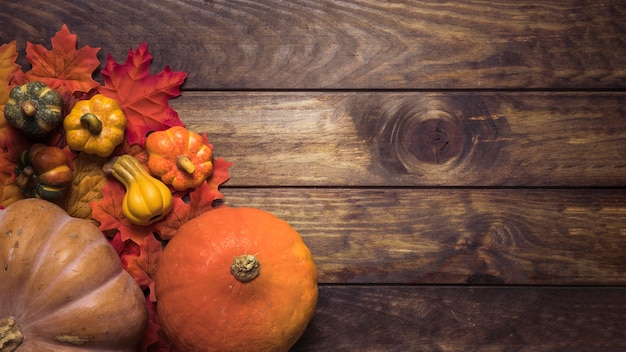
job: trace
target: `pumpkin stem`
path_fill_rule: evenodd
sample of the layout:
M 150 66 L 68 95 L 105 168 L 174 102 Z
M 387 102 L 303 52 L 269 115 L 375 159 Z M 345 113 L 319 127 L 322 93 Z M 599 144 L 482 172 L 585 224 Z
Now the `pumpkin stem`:
M 87 113 L 83 115 L 82 115 L 80 119 L 81 125 L 85 128 L 93 135 L 97 135 L 101 133 L 102 129 L 102 123 L 100 119 L 95 114 L 91 113 Z
M 6 318 L 0 319 L 0 352 L 12 352 L 16 350 L 20 346 L 24 339 L 24 336 L 19 325 L 17 323 L 13 317 Z
M 185 172 L 189 174 L 192 174 L 195 170 L 195 166 L 189 157 L 185 155 L 181 155 L 176 158 L 176 167 L 180 170 Z
M 103 164 L 102 169 L 103 173 L 107 176 L 112 176 L 113 172 L 113 166 L 117 160 L 118 158 L 118 156 L 114 156 L 108 160 Z
M 53 338 L 56 342 L 65 343 L 72 345 L 80 346 L 85 344 L 93 340 L 93 337 L 87 337 L 72 335 L 58 335 Z
M 230 270 L 232 275 L 238 280 L 242 282 L 248 282 L 254 280 L 259 274 L 260 268 L 259 263 L 255 256 L 250 254 L 247 254 L 235 257 L 231 266 Z
M 36 113 L 38 105 L 36 101 L 30 100 L 26 100 L 21 103 L 21 109 L 25 116 L 32 116 Z

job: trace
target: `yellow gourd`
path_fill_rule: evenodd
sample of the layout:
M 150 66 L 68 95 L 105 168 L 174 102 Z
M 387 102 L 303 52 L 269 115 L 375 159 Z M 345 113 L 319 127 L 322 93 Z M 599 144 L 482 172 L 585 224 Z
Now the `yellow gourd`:
M 122 155 L 115 158 L 110 167 L 110 174 L 123 184 L 126 190 L 122 205 L 122 210 L 125 217 L 132 223 L 138 225 L 148 225 L 160 220 L 170 212 L 173 206 L 172 194 L 168 187 L 162 182 L 150 175 L 137 159 L 130 155 Z

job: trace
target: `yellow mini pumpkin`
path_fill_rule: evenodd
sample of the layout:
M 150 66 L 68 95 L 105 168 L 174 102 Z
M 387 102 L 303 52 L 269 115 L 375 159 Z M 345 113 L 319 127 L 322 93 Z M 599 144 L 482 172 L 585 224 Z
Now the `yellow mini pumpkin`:
M 16 201 L 0 212 L 0 350 L 22 352 L 135 351 L 147 325 L 147 310 L 143 293 L 135 281 L 122 267 L 119 257 L 98 228 L 87 220 L 71 217 L 57 205 L 41 199 L 32 198 Z
M 71 149 L 97 155 L 102 157 L 106 157 L 110 156 L 114 149 L 123 141 L 126 127 L 126 117 L 122 110 L 116 101 L 101 94 L 96 94 L 91 99 L 78 101 L 64 120 L 63 124 L 66 134 L 67 144 Z

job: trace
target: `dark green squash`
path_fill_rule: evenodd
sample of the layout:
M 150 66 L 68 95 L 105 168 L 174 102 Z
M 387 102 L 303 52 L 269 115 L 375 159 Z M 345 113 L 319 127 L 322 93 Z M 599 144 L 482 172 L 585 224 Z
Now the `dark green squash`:
M 63 102 L 61 94 L 41 82 L 33 81 L 20 86 L 16 86 L 11 90 L 9 99 L 4 110 L 5 118 L 9 124 L 21 130 L 28 137 L 34 139 L 42 138 L 62 123 L 63 120 L 62 111 Z

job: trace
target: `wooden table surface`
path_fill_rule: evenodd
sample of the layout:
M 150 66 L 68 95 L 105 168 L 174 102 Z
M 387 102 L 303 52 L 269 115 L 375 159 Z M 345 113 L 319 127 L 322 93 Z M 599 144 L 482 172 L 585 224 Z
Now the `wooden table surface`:
M 189 128 L 207 133 L 217 156 L 233 162 L 230 179 L 222 188 L 228 205 L 261 207 L 289 221 L 301 234 L 314 255 L 319 272 L 320 297 L 317 312 L 294 351 L 625 351 L 626 347 L 626 6 L 623 0 L 501 1 L 238 0 L 218 1 L 183 0 L 87 1 L 7 0 L 0 11 L 0 44 L 16 39 L 21 55 L 27 41 L 45 44 L 66 23 L 81 45 L 100 47 L 101 62 L 109 52 L 118 62 L 142 42 L 147 42 L 155 67 L 188 72 L 182 96 L 170 102 Z

